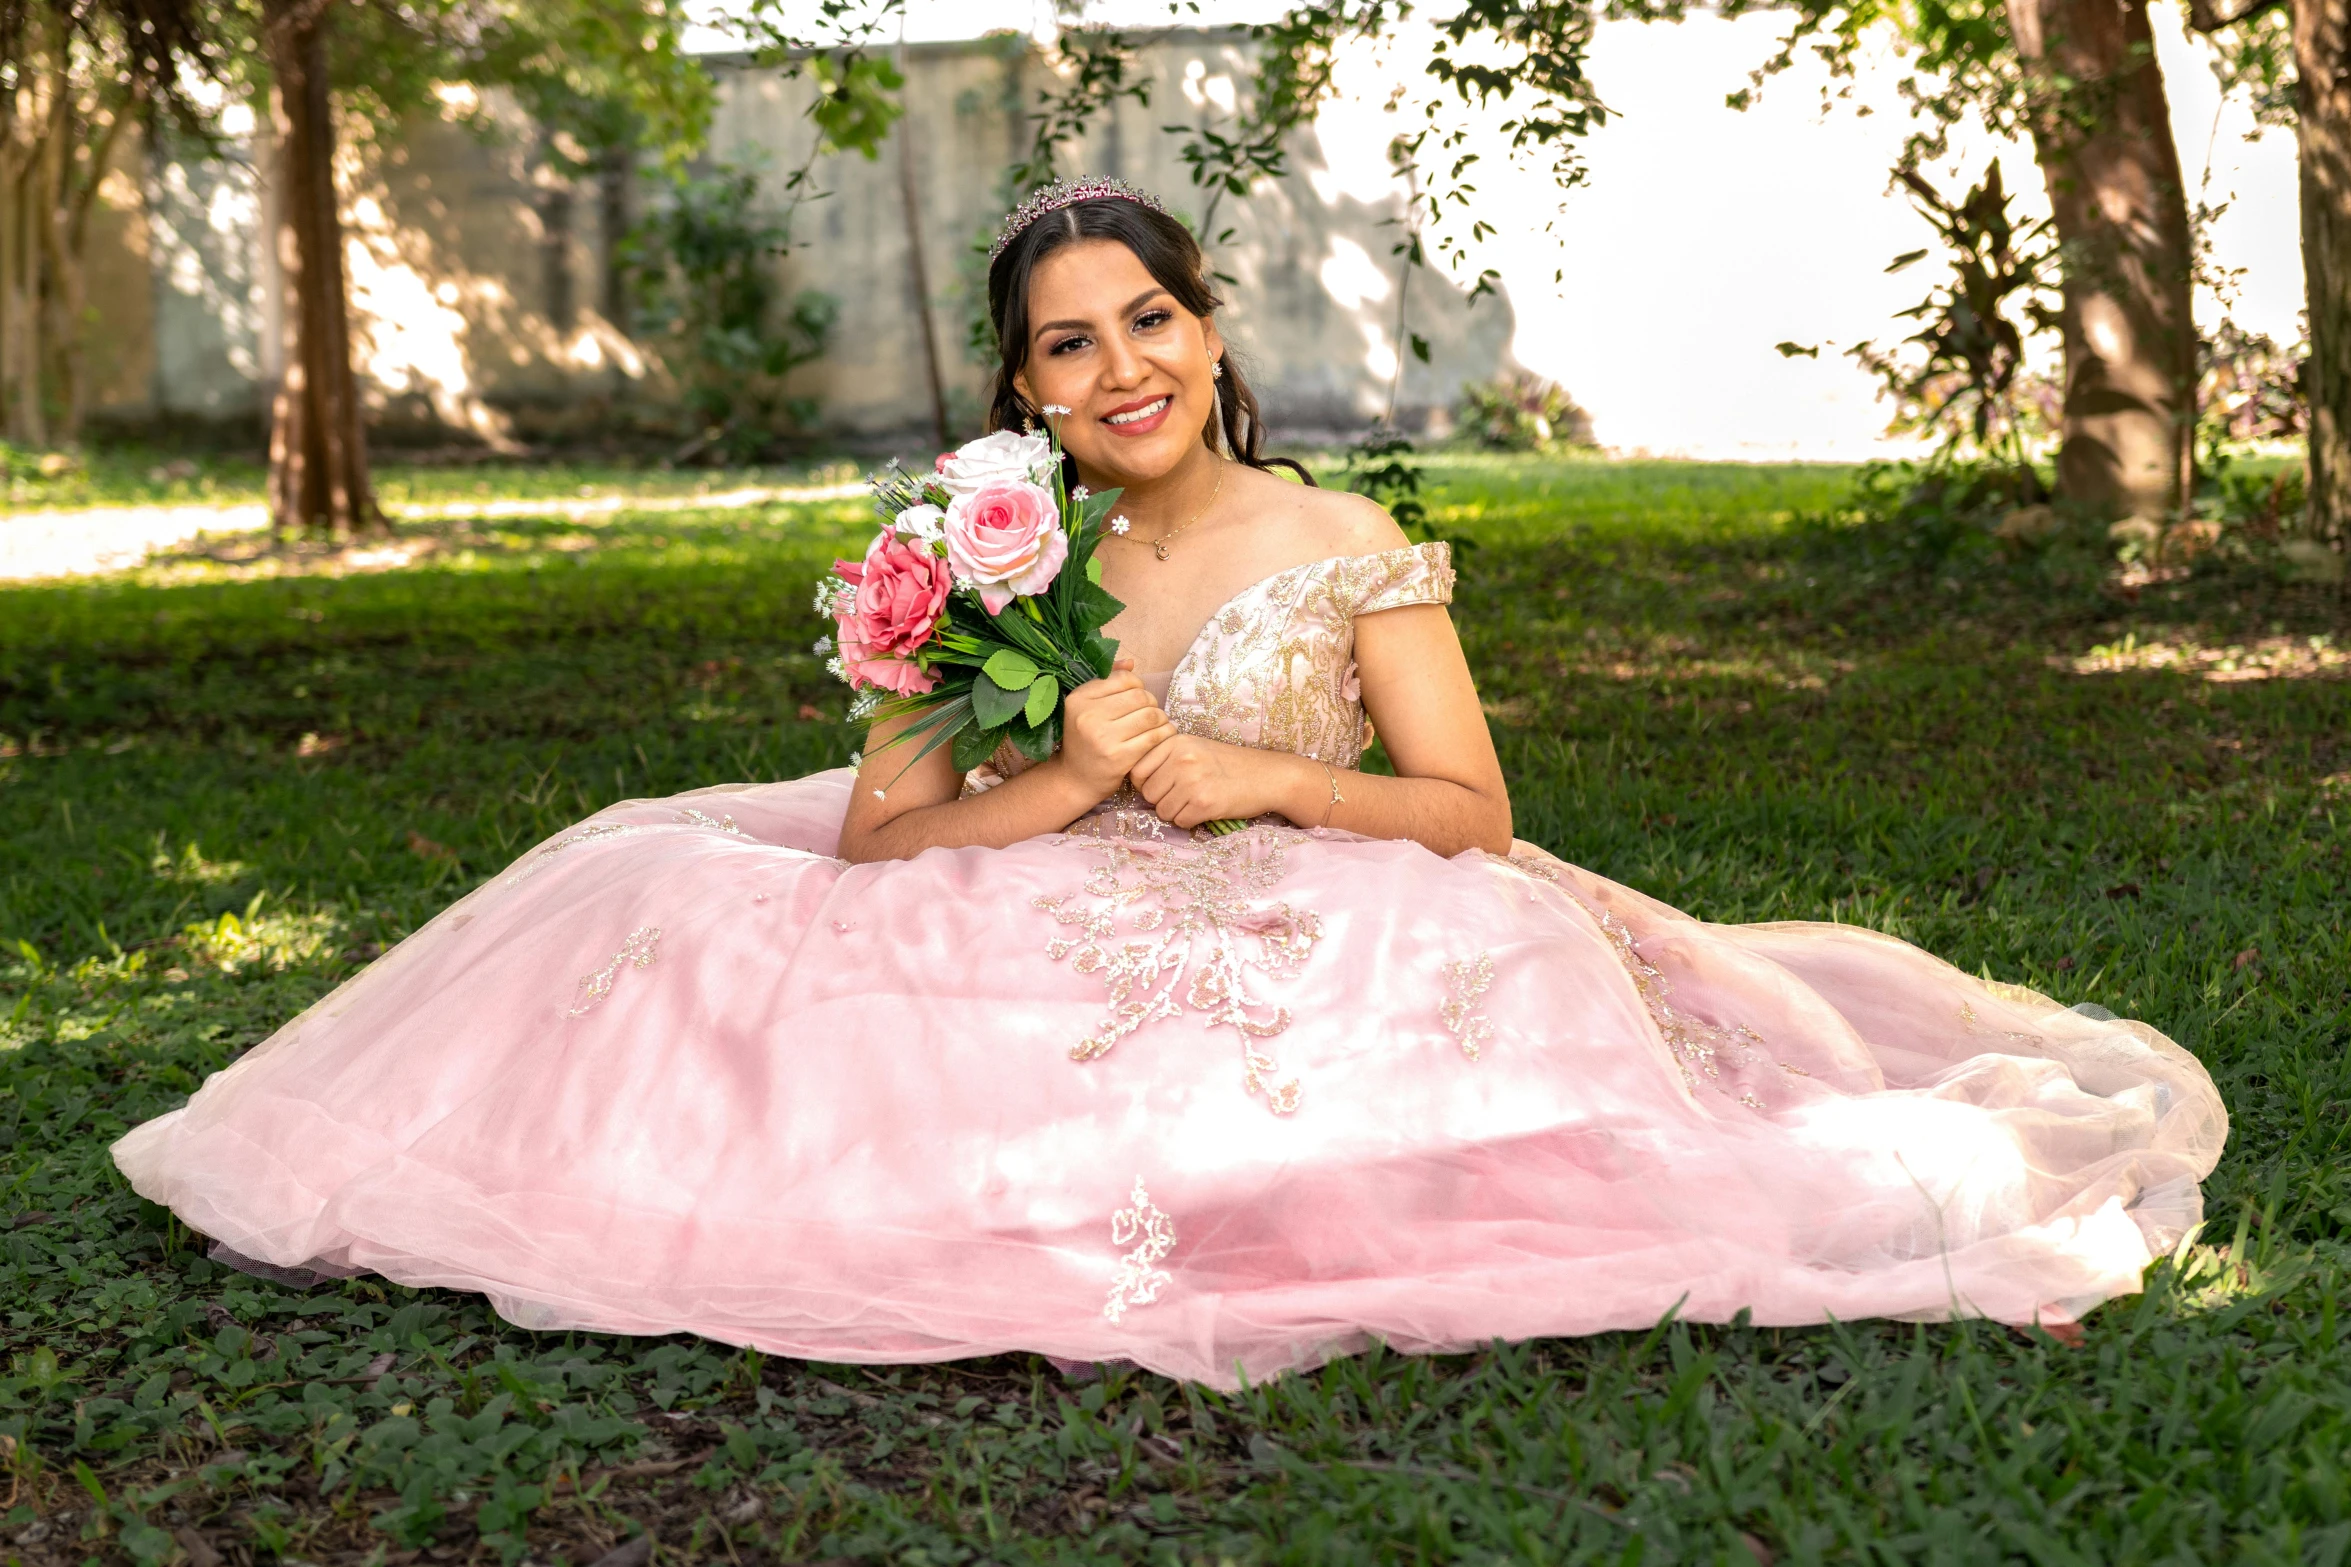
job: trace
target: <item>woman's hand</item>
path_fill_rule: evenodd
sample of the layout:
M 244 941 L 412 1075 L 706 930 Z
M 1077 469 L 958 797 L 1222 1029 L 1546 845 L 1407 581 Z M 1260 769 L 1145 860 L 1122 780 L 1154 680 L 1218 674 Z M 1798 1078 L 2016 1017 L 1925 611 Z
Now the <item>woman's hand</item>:
M 1062 748 L 1057 761 L 1094 801 L 1109 797 L 1144 759 L 1176 732 L 1132 668 L 1132 660 L 1118 659 L 1110 676 L 1081 685 L 1068 694 L 1064 711 Z
M 1318 764 L 1288 753 L 1264 751 L 1178 733 L 1163 741 L 1131 771 L 1135 787 L 1162 820 L 1186 829 L 1208 821 L 1250 818 L 1273 810 L 1298 820 L 1305 773 L 1310 772 L 1319 789 L 1323 775 Z

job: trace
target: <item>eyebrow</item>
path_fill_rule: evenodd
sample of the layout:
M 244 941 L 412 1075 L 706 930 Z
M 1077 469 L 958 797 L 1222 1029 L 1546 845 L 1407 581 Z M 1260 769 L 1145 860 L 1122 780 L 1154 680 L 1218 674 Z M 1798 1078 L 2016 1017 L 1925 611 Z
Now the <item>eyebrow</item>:
M 1040 324 L 1033 331 L 1032 336 L 1051 331 L 1064 329 L 1083 330 L 1091 327 L 1091 322 L 1073 319 L 1064 319 Z M 1124 316 L 1132 313 L 1156 297 L 1167 292 L 1165 288 L 1155 285 L 1128 302 L 1117 314 Z

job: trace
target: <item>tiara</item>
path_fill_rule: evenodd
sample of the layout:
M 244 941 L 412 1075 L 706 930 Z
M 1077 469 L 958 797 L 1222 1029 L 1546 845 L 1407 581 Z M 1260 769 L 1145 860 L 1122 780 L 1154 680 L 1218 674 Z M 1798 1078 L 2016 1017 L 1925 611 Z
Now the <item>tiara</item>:
M 1009 213 L 988 252 L 990 266 L 1028 225 L 1050 212 L 1085 201 L 1104 199 L 1124 199 L 1165 215 L 1167 210 L 1160 200 L 1147 191 L 1119 179 L 1103 177 L 1058 180 L 1035 190 Z

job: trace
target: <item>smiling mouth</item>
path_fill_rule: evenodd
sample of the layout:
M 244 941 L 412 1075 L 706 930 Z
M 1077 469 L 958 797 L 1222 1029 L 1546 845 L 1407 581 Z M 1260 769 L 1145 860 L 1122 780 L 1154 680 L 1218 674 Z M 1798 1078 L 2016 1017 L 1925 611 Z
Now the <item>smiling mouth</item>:
M 1139 423 L 1154 417 L 1163 412 L 1171 405 L 1172 397 L 1165 395 L 1138 408 L 1105 417 L 1103 422 L 1115 426 L 1120 426 Z

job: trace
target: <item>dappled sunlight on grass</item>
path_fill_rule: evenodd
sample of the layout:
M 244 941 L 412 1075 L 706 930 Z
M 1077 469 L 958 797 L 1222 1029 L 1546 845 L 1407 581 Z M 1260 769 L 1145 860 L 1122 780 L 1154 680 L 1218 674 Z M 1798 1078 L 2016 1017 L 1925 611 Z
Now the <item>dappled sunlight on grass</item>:
M 2218 684 L 2267 679 L 2351 678 L 2351 651 L 2339 646 L 2331 635 L 2269 636 L 2218 646 L 2203 645 L 2192 639 L 2143 641 L 2133 632 L 2120 641 L 2093 647 L 2087 653 L 2060 662 L 2078 674 L 2102 674 L 2136 670 L 2173 670 Z

